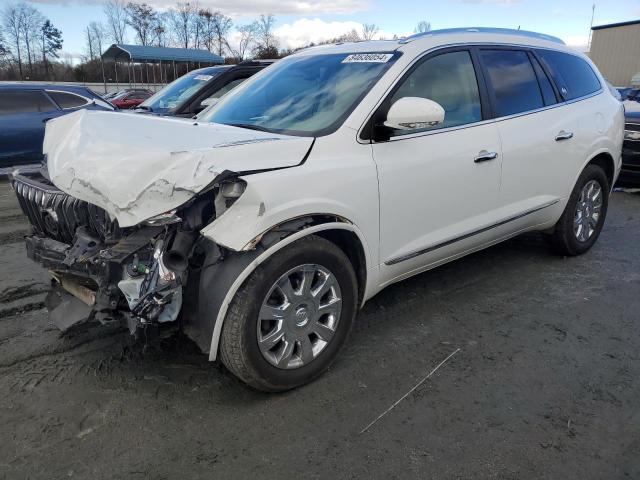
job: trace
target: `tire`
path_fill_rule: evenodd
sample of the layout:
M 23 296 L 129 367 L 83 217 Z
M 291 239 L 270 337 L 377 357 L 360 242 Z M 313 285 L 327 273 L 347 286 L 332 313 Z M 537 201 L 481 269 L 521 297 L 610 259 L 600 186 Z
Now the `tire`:
M 257 267 L 240 288 L 230 304 L 221 333 L 220 354 L 221 360 L 228 370 L 248 385 L 258 390 L 269 392 L 285 391 L 312 381 L 329 368 L 347 339 L 357 310 L 357 280 L 352 265 L 343 251 L 333 243 L 319 236 L 311 235 L 289 244 Z M 331 337 L 324 328 L 320 336 L 309 330 L 323 321 L 327 326 L 333 321 Z M 279 328 L 283 330 L 282 339 L 269 351 L 266 339 L 278 337 Z M 306 278 L 307 272 L 312 279 L 305 297 L 302 283 L 297 283 L 298 279 Z M 271 311 L 279 312 L 274 316 L 282 315 L 282 321 L 270 320 Z M 323 313 L 325 308 L 331 308 L 332 314 Z M 318 297 L 312 298 L 314 287 Z M 304 338 L 310 339 L 308 344 Z
M 555 226 L 555 230 L 551 237 L 552 244 L 559 254 L 570 256 L 580 255 L 586 252 L 594 245 L 600 234 L 606 218 L 610 190 L 609 181 L 604 171 L 600 166 L 591 164 L 584 169 L 577 181 L 562 215 Z M 583 189 L 589 185 L 595 184 L 599 186 L 601 199 L 597 221 L 590 222 L 588 228 L 583 225 L 582 229 L 577 234 L 575 228 L 578 217 L 586 218 L 589 216 L 578 213 L 579 204 L 584 211 L 582 200 Z M 592 202 L 589 212 L 595 211 Z

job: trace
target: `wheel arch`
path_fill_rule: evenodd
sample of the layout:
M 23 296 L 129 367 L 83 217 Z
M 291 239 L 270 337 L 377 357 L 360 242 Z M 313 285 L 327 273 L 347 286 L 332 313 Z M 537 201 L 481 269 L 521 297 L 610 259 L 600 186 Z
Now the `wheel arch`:
M 358 282 L 359 306 L 363 302 L 368 280 L 367 271 L 371 264 L 367 243 L 361 231 L 353 224 L 343 219 L 339 221 L 327 221 L 330 217 L 321 218 L 316 224 L 304 224 L 296 231 L 267 246 L 259 243 L 268 238 L 268 234 L 282 228 L 283 225 L 277 226 L 266 232 L 256 242 L 256 249 L 249 252 L 243 252 L 242 255 L 247 255 L 251 258 L 250 262 L 238 269 L 238 274 L 233 282 L 226 292 L 215 315 L 213 329 L 209 351 L 209 360 L 213 361 L 217 359 L 220 337 L 228 308 L 236 293 L 257 267 L 278 251 L 297 240 L 309 235 L 315 234 L 329 240 L 343 250 L 351 262 L 354 268 Z M 297 222 L 302 219 L 295 219 L 290 222 Z
M 591 156 L 583 166 L 578 175 L 574 180 L 574 186 L 580 175 L 588 165 L 598 165 L 603 169 L 609 182 L 610 189 L 612 189 L 615 180 L 616 172 L 616 164 L 614 158 L 608 150 L 601 150 Z

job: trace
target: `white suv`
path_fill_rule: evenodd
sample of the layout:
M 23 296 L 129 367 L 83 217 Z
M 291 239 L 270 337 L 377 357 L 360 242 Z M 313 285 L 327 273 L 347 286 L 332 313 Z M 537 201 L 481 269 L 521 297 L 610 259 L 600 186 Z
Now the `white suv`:
M 610 190 L 619 172 L 624 126 L 623 110 L 590 60 L 555 38 L 529 32 L 494 29 L 455 29 L 425 33 L 398 40 L 339 44 L 306 49 L 267 68 L 227 95 L 203 118 L 191 121 L 125 114 L 83 111 L 48 122 L 44 148 L 48 158 L 48 179 L 35 180 L 16 175 L 12 183 L 35 232 L 27 239 L 28 255 L 52 270 L 56 285 L 47 301 L 53 321 L 64 330 L 87 318 L 104 322 L 125 321 L 134 334 L 178 326 L 214 360 L 219 356 L 230 371 L 255 388 L 274 392 L 300 386 L 326 370 L 344 343 L 359 307 L 386 286 L 529 230 L 546 231 L 562 255 L 583 254 L 595 243 L 605 220 Z

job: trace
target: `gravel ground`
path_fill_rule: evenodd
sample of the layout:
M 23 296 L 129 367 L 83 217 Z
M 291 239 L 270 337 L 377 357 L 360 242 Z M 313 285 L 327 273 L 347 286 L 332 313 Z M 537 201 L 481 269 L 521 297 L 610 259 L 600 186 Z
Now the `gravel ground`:
M 47 273 L 27 259 L 20 238 L 28 229 L 6 184 L 0 184 L 0 198 L 0 400 L 0 478 L 167 479 L 255 478 L 588 479 L 640 479 L 640 194 L 614 193 L 604 233 L 590 253 L 576 259 L 553 256 L 539 234 L 521 237 L 390 287 L 369 302 L 358 316 L 353 334 L 335 366 L 315 383 L 285 394 L 267 395 L 249 390 L 214 363 L 210 364 L 189 341 L 176 335 L 149 353 L 129 344 L 126 333 L 112 328 L 90 327 L 62 337 L 48 322 L 42 302 L 48 283 Z M 406 393 L 449 354 L 461 350 L 395 408 L 362 434 L 361 430 Z

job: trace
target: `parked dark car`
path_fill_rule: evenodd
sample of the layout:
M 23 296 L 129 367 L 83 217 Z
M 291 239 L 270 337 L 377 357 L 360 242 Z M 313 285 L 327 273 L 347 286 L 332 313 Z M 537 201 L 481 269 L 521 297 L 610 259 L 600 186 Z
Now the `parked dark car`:
M 622 88 L 617 88 L 617 89 L 621 96 L 623 101 L 626 100 L 640 100 L 640 89 L 636 88 L 628 87 L 620 87 Z
M 617 186 L 624 187 L 640 187 L 640 109 L 632 111 L 626 111 L 625 116 L 625 131 L 622 155 L 622 168 L 618 179 Z
M 138 106 L 147 99 L 153 95 L 153 92 L 149 90 L 133 90 L 122 92 L 108 99 L 110 103 L 111 103 L 121 109 L 129 109 L 134 108 Z
M 273 60 L 261 60 L 259 61 L 244 61 L 237 65 L 208 67 L 194 70 L 177 79 L 143 102 L 135 111 L 139 113 L 151 113 L 161 115 L 192 117 L 206 108 L 211 100 L 219 98 L 230 90 L 261 70 L 273 63 Z
M 109 100 L 118 96 L 122 95 L 123 93 L 130 92 L 148 92 L 151 96 L 154 92 L 148 89 L 144 88 L 125 88 L 120 90 L 119 90 L 102 95 L 101 95 L 103 99 Z
M 73 86 L 38 84 L 1 84 L 0 89 L 0 168 L 40 162 L 42 158 L 42 147 L 46 121 L 83 108 L 99 110 L 114 110 L 115 108 L 90 89 L 82 86 Z

